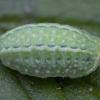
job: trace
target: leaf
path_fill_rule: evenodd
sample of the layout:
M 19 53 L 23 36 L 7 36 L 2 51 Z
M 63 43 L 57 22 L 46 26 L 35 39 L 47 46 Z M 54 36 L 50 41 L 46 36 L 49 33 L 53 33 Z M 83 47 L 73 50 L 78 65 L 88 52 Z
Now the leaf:
M 1 61 L 0 64 L 0 100 L 30 100 L 30 99 L 26 93 L 18 78 L 14 72 L 8 68 L 7 68 L 1 64 Z
M 90 84 L 85 83 L 85 82 L 80 79 L 69 79 L 67 78 L 65 83 L 64 84 L 63 90 L 65 93 L 68 99 L 69 100 L 100 100 L 100 96 L 99 93 L 100 95 L 100 90 L 99 90 L 94 86 Z
M 67 99 L 63 93 L 61 89 L 59 89 L 59 85 L 57 84 L 53 78 L 47 79 L 41 79 L 33 77 L 31 77 L 19 74 L 19 73 L 8 68 L 7 68 L 0 63 L 0 100 L 67 100 Z
M 95 70 L 97 71 L 95 71 L 89 75 L 85 77 L 83 77 L 83 80 L 87 82 L 89 84 L 90 84 L 94 86 L 100 91 L 100 66 L 97 66 L 99 67 Z

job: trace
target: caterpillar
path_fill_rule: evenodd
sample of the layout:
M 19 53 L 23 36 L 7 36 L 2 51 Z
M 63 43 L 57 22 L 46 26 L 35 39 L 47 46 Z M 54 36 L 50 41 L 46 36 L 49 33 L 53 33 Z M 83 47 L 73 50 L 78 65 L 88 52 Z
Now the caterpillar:
M 91 35 L 87 32 L 83 30 L 67 25 L 62 25 L 54 23 L 42 23 L 38 24 L 33 24 L 23 25 L 19 27 L 13 29 L 0 36 L 0 59 L 2 63 L 6 66 L 18 71 L 23 74 L 26 74 L 31 76 L 35 76 L 43 78 L 50 77 L 66 77 L 75 78 L 84 76 L 89 74 L 94 71 L 97 67 L 99 63 L 100 55 L 99 50 L 100 52 L 100 39 L 96 37 Z

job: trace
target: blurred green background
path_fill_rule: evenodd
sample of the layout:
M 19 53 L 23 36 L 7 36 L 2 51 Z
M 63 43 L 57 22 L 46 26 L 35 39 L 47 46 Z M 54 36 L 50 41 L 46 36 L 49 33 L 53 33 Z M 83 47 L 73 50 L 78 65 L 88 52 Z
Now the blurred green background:
M 100 27 L 100 1 L 98 0 L 62 0 L 10 0 L 8 1 L 4 0 L 0 0 L 0 33 L 2 33 L 17 26 L 24 24 L 32 23 L 49 22 L 55 23 L 68 24 L 78 27 L 79 27 L 88 31 L 92 34 L 99 36 L 100 30 L 99 25 Z
M 9 30 L 21 25 L 25 24 L 36 23 L 40 23 L 44 22 L 53 23 L 67 24 L 86 30 L 91 34 L 100 37 L 100 0 L 0 0 L 0 34 L 2 34 Z M 26 75 L 23 75 L 16 71 L 10 70 L 12 69 L 7 68 L 0 63 L 0 100 L 100 100 L 100 66 L 98 67 L 96 71 L 89 75 L 81 78 L 76 79 L 64 78 L 54 78 L 40 79 L 35 77 L 31 77 Z

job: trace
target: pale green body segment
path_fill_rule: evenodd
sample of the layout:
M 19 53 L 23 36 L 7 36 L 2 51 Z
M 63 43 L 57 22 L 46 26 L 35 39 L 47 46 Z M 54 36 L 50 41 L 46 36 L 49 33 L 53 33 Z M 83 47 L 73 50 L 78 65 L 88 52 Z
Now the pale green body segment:
M 43 77 L 41 78 L 48 77 L 58 77 L 56 76 L 65 77 L 73 77 L 71 78 L 80 77 L 86 75 L 90 73 L 95 70 L 98 65 L 99 61 L 100 42 L 99 38 L 92 36 L 85 31 L 77 29 L 73 27 L 65 25 L 53 24 L 49 24 L 45 23 L 43 24 L 31 24 L 19 27 L 12 30 L 0 36 L 0 59 L 3 64 L 24 74 L 27 74 L 32 76 Z

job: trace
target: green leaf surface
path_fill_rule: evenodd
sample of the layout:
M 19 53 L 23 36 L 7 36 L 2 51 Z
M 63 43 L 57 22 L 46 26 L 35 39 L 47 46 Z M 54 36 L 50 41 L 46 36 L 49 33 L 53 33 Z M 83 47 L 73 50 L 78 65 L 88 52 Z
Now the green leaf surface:
M 87 83 L 92 85 L 96 87 L 97 87 L 97 88 L 100 92 L 100 66 L 95 70 L 97 71 L 95 71 L 86 77 L 83 78 L 83 80 L 87 82 Z
M 53 78 L 45 79 L 40 79 L 35 77 L 31 77 L 19 74 L 19 73 L 15 71 L 8 68 L 7 68 L 0 63 L 0 100 L 51 100 L 52 97 L 52 100 L 67 100 L 66 96 L 64 94 L 61 89 L 58 88 L 60 87 Z
M 21 84 L 18 78 L 14 72 L 8 68 L 7 68 L 1 64 L 1 61 L 0 64 L 0 100 L 30 100 L 28 95 L 26 94 L 25 90 Z
M 94 86 L 90 84 L 85 83 L 87 82 L 80 80 L 82 79 L 72 79 L 74 80 L 70 79 L 66 79 L 66 82 L 64 83 L 65 87 L 64 85 L 63 90 L 64 91 L 68 99 L 69 100 L 100 100 L 100 94 L 99 96 L 100 92 L 95 86 Z

